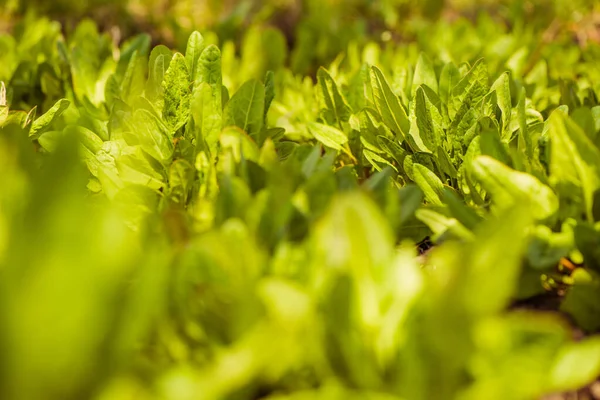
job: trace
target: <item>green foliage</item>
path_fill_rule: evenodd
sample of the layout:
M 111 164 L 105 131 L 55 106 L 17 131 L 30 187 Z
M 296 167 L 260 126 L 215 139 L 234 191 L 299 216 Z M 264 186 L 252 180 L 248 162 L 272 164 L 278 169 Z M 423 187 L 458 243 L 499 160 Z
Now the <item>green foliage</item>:
M 151 49 L 148 35 L 136 35 L 118 45 L 87 19 L 64 38 L 55 23 L 32 19 L 24 21 L 19 35 L 2 37 L 0 108 L 0 354 L 0 398 L 13 399 L 187 399 L 324 398 L 429 399 L 528 399 L 588 384 L 600 374 L 597 333 L 600 328 L 600 148 L 598 45 L 577 49 L 558 40 L 541 49 L 535 46 L 536 35 L 523 26 L 521 42 L 490 19 L 432 26 L 464 41 L 445 47 L 444 40 L 417 38 L 417 44 L 382 45 L 336 38 L 346 53 L 307 76 L 296 74 L 339 47 L 331 43 L 315 46 L 319 33 L 337 28 L 327 25 L 310 0 L 307 21 L 302 25 L 288 64 L 283 35 L 274 28 L 251 27 L 238 52 L 232 41 L 218 46 L 211 32 L 190 34 L 183 53 L 159 44 Z M 574 342 L 565 318 L 556 313 L 506 311 L 513 301 L 551 290 L 564 296 L 558 308 L 591 337 Z M 419 258 L 414 245 L 429 235 L 437 246 Z M 568 257 L 574 271 L 561 273 L 557 266 Z M 427 1 L 422 12 L 436 14 L 436 1 Z M 561 59 L 575 60 L 572 70 L 563 67 Z M 390 27 L 398 23 L 392 12 L 385 18 Z M 338 4 L 324 2 L 330 12 Z M 387 1 L 381 10 L 394 10 Z

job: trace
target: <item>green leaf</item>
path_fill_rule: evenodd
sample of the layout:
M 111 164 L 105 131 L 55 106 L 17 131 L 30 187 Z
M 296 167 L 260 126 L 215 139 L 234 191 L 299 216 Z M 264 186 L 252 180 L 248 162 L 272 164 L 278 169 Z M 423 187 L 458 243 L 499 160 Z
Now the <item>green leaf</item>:
M 600 313 L 600 286 L 597 280 L 591 282 L 577 282 L 570 287 L 569 290 L 560 306 L 560 310 L 570 315 L 578 326 L 585 331 L 590 332 L 597 332 L 600 328 L 600 320 L 597 318 Z M 577 279 L 577 269 L 572 275 L 572 279 Z
M 232 154 L 236 163 L 240 163 L 243 160 L 248 160 L 257 162 L 260 156 L 259 149 L 256 143 L 248 136 L 246 132 L 236 127 L 225 127 L 221 133 L 220 138 L 221 148 L 223 152 L 227 151 L 231 151 Z
M 308 129 L 311 134 L 321 143 L 326 146 L 337 150 L 341 150 L 343 145 L 347 143 L 348 139 L 346 135 L 338 129 L 321 123 L 312 122 L 308 124 Z
M 155 103 L 158 110 L 162 110 L 164 103 L 164 88 L 162 84 L 163 83 L 166 72 L 173 57 L 172 51 L 164 45 L 157 45 L 151 52 L 148 65 L 148 79 L 146 85 L 145 94 L 148 99 Z
M 508 208 L 520 203 L 530 204 L 532 214 L 536 219 L 541 220 L 551 217 L 558 209 L 558 199 L 552 190 L 547 186 L 542 183 L 536 178 L 529 174 L 513 170 L 500 162 L 488 156 L 477 156 L 473 162 L 472 171 L 476 178 L 491 196 L 494 203 L 497 208 L 502 209 Z
M 382 120 L 396 136 L 400 141 L 404 140 L 410 129 L 410 122 L 407 117 L 406 112 L 399 99 L 394 93 L 387 82 L 381 71 L 376 67 L 372 65 L 370 73 L 372 87 L 373 99 L 375 105 L 381 116 Z
M 455 64 L 451 63 L 447 63 L 442 70 L 440 78 L 439 87 L 439 96 L 442 103 L 448 105 L 450 100 L 452 91 L 457 84 L 460 80 L 460 74 L 458 69 Z
M 444 188 L 443 184 L 437 175 L 436 175 L 428 168 L 418 163 L 413 163 L 412 168 L 413 181 L 418 185 L 423 192 L 427 201 L 433 205 L 440 206 L 444 205 L 441 199 L 444 193 Z
M 119 172 L 119 176 L 125 183 L 136 185 L 141 185 L 155 190 L 159 190 L 165 186 L 165 179 L 162 173 L 162 166 L 156 163 L 156 161 L 145 152 L 143 151 L 141 146 L 128 146 L 123 149 L 115 160 L 115 164 Z
M 520 93 L 519 100 L 517 107 L 517 114 L 519 125 L 519 133 L 518 146 L 519 150 L 527 156 L 528 163 L 532 161 L 534 156 L 533 153 L 533 146 L 530 134 L 528 128 L 525 109 L 526 97 L 525 88 L 522 88 Z
M 104 143 L 100 137 L 90 130 L 84 127 L 80 126 L 72 125 L 68 125 L 64 130 L 65 134 L 67 135 L 71 134 L 77 137 L 82 148 L 87 154 L 87 156 L 92 156 L 96 154 L 102 147 Z
M 43 133 L 39 136 L 38 141 L 39 145 L 45 150 L 50 153 L 54 152 L 57 148 L 61 142 L 64 137 L 63 131 L 48 131 Z
M 195 174 L 195 169 L 191 164 L 184 160 L 175 160 L 169 170 L 169 180 L 170 196 L 175 202 L 183 204 L 187 203 L 188 198 L 191 187 L 192 186 Z
M 207 83 L 211 85 L 218 85 L 221 91 L 222 80 L 221 65 L 221 53 L 218 47 L 211 44 L 205 48 L 200 57 L 198 75 L 195 81 L 196 84 L 203 83 Z
M 57 120 L 60 116 L 70 105 L 70 101 L 66 99 L 61 99 L 55 103 L 49 110 L 34 121 L 29 132 L 29 137 L 32 139 L 36 139 L 44 132 L 51 128 L 53 123 Z
M 442 147 L 437 147 L 437 162 L 439 166 L 443 173 L 447 174 L 451 179 L 456 179 L 458 175 L 458 171 L 457 171 L 448 154 Z
M 349 120 L 351 113 L 351 109 L 343 95 L 340 92 L 336 83 L 326 69 L 322 67 L 320 67 L 317 73 L 318 97 L 321 115 L 327 124 L 340 127 L 342 122 L 346 122 Z
M 264 111 L 265 125 L 267 121 L 267 115 L 272 102 L 275 97 L 275 80 L 273 71 L 267 71 L 265 78 L 265 84 L 264 82 L 265 90 L 265 100 Z
M 124 132 L 124 137 L 127 143 L 132 146 L 140 145 L 143 150 L 160 162 L 165 165 L 170 163 L 173 152 L 173 146 L 168 129 L 156 116 L 147 110 L 143 109 L 139 109 L 134 112 L 132 121 L 128 130 Z
M 455 218 L 466 228 L 473 231 L 484 219 L 476 213 L 474 209 L 465 205 L 464 200 L 458 196 L 455 191 L 448 187 L 444 187 L 444 192 L 441 198 L 448 209 L 451 216 Z
M 199 61 L 201 54 L 206 46 L 204 39 L 201 34 L 197 31 L 193 31 L 189 37 L 187 44 L 185 55 L 186 64 L 188 69 L 191 80 L 196 80 L 199 72 Z
M 479 103 L 488 92 L 488 77 L 486 64 L 480 58 L 468 72 L 454 87 L 451 92 L 448 105 L 449 116 L 451 120 L 460 121 L 467 112 Z
M 475 230 L 476 240 L 470 243 L 467 248 L 462 248 L 456 261 L 464 272 L 460 274 L 460 288 L 454 288 L 448 293 L 452 299 L 460 299 L 458 306 L 463 313 L 465 309 L 474 316 L 482 316 L 500 312 L 506 308 L 516 290 L 521 272 L 522 261 L 527 242 L 526 238 L 532 223 L 531 213 L 527 207 L 517 206 L 504 210 L 499 216 L 490 219 Z M 474 302 L 474 297 L 480 300 Z
M 428 99 L 422 87 L 416 89 L 410 112 L 410 134 L 407 138 L 410 142 L 413 148 L 419 151 L 431 153 L 435 152 L 442 143 L 442 139 L 444 135 L 442 126 L 443 124 L 442 118 L 438 110 Z
M 176 53 L 173 57 L 165 74 L 163 83 L 164 93 L 164 97 L 163 118 L 169 127 L 172 134 L 188 122 L 190 111 L 190 98 L 191 94 L 190 85 L 190 80 L 185 58 L 182 54 Z
M 496 92 L 497 104 L 502 114 L 501 119 L 501 136 L 504 141 L 510 141 L 512 133 L 509 129 L 511 119 L 512 107 L 510 89 L 510 72 L 505 72 L 493 83 L 491 90 Z
M 510 165 L 511 159 L 505 144 L 502 142 L 501 138 L 497 129 L 491 128 L 483 128 L 480 134 L 480 140 L 479 140 L 481 152 L 482 155 L 486 155 L 492 157 L 501 162 L 507 165 Z
M 561 196 L 570 197 L 574 195 L 572 191 L 573 186 L 582 190 L 586 216 L 590 222 L 595 221 L 594 208 L 595 198 L 600 187 L 600 151 L 578 125 L 560 111 L 554 111 L 548 121 L 549 136 L 551 141 L 550 172 L 550 182 L 557 187 Z
M 348 271 L 356 279 L 356 283 L 360 285 L 369 285 L 378 268 L 383 266 L 385 262 L 390 260 L 393 253 L 393 236 L 389 225 L 372 200 L 361 192 L 351 192 L 347 194 L 342 194 L 332 201 L 326 214 L 315 228 L 313 237 L 315 249 L 320 253 L 319 259 L 324 268 L 341 268 Z M 370 303 L 365 303 L 359 307 L 367 307 Z
M 201 54 L 199 66 L 199 73 L 194 85 L 192 104 L 192 115 L 196 130 L 196 153 L 198 153 L 203 149 L 205 143 L 212 157 L 216 157 L 219 137 L 223 123 L 223 111 L 221 63 L 221 54 L 218 48 L 213 45 L 209 45 Z
M 438 83 L 434 69 L 431 61 L 425 53 L 421 52 L 417 62 L 413 79 L 412 88 L 413 96 L 419 86 L 426 85 L 436 93 L 438 92 Z
M 130 105 L 142 92 L 145 84 L 144 82 L 144 78 L 146 74 L 146 65 L 145 57 L 139 54 L 137 50 L 135 50 L 132 55 L 119 86 L 119 92 L 115 95 Z M 114 99 L 109 96 L 105 96 L 107 101 L 110 105 Z
M 444 237 L 449 233 L 455 237 L 461 239 L 470 240 L 474 239 L 474 234 L 461 224 L 457 219 L 448 217 L 431 209 L 423 208 L 416 211 L 416 217 L 430 228 L 436 237 L 444 235 Z
M 593 382 L 600 374 L 600 337 L 590 337 L 575 343 L 570 343 L 561 348 L 550 370 L 551 387 L 558 392 L 577 390 L 582 387 Z
M 254 79 L 244 83 L 235 93 L 226 105 L 224 111 L 223 122 L 224 126 L 236 125 L 252 137 L 257 137 L 260 133 L 263 127 L 264 119 L 265 93 L 265 89 L 263 85 L 260 81 Z

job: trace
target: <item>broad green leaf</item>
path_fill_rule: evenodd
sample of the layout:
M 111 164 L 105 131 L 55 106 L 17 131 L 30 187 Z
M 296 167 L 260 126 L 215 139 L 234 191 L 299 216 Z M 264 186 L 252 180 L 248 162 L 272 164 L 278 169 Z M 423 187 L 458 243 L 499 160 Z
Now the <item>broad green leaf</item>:
M 164 88 L 162 84 L 170 63 L 173 57 L 172 51 L 164 45 L 158 45 L 151 52 L 148 65 L 148 79 L 146 85 L 145 94 L 147 98 L 153 102 L 158 110 L 162 110 L 164 103 L 163 94 L 164 96 Z
M 84 127 L 75 125 L 68 125 L 64 130 L 64 135 L 73 135 L 78 139 L 81 146 L 80 148 L 83 152 L 83 158 L 89 158 L 94 157 L 97 152 L 101 149 L 103 145 L 103 141 L 100 137 L 90 130 Z
M 43 132 L 51 128 L 52 125 L 69 106 L 70 105 L 70 101 L 66 99 L 61 99 L 52 106 L 49 110 L 34 121 L 29 132 L 29 137 L 33 139 L 37 139 Z
M 498 216 L 487 221 L 475 230 L 476 240 L 460 253 L 459 264 L 465 270 L 460 279 L 460 289 L 456 288 L 449 293 L 454 298 L 460 298 L 460 307 L 475 316 L 490 315 L 490 313 L 497 313 L 506 308 L 515 292 L 521 270 L 522 260 L 527 243 L 526 238 L 532 222 L 531 214 L 528 207 L 516 206 L 505 210 Z M 473 303 L 474 297 L 480 300 Z
M 589 108 L 585 107 L 580 108 L 576 109 L 571 113 L 570 117 L 573 121 L 579 125 L 584 132 L 590 139 L 593 143 L 597 143 L 597 136 L 599 131 L 596 127 L 596 123 L 593 112 Z
M 184 160 L 179 159 L 173 162 L 169 170 L 169 185 L 171 198 L 178 203 L 184 204 L 187 202 L 189 194 L 195 175 L 195 169 L 191 164 Z
M 436 93 L 438 92 L 438 83 L 437 79 L 433 65 L 431 61 L 425 53 L 421 52 L 417 62 L 413 79 L 412 88 L 412 94 L 414 95 L 418 87 L 422 85 L 426 85 Z
M 132 122 L 129 127 L 129 131 L 124 132 L 125 139 L 129 145 L 133 146 L 138 145 L 150 155 L 163 164 L 169 164 L 173 153 L 173 145 L 168 128 L 154 115 L 150 112 L 144 109 L 139 109 L 134 112 Z
M 412 177 L 414 181 L 420 188 L 423 192 L 427 201 L 432 205 L 441 206 L 443 205 L 441 198 L 444 192 L 444 188 L 443 184 L 437 175 L 436 175 L 429 169 L 423 165 L 417 163 L 413 163 L 412 168 Z
M 351 113 L 351 109 L 343 95 L 340 92 L 336 83 L 329 73 L 325 68 L 321 67 L 317 73 L 318 97 L 321 115 L 327 124 L 334 126 L 341 127 L 342 122 L 346 122 L 349 120 Z
M 385 136 L 387 133 L 393 139 L 393 134 L 388 130 L 385 129 L 380 120 L 375 110 L 365 108 L 358 113 L 358 117 L 360 126 L 360 139 L 363 146 L 371 151 L 378 153 L 382 153 L 386 150 L 386 146 L 381 146 L 378 142 L 378 136 Z
M 165 179 L 162 173 L 162 166 L 144 152 L 140 146 L 128 146 L 123 149 L 115 160 L 115 164 L 119 173 L 119 177 L 128 184 L 141 185 L 155 190 L 159 190 L 165 186 Z
M 48 152 L 52 153 L 56 150 L 58 145 L 60 144 L 62 139 L 63 139 L 64 135 L 63 131 L 47 131 L 43 133 L 38 137 L 38 142 L 41 147 Z
M 394 93 L 380 70 L 376 66 L 371 66 L 370 76 L 374 103 L 381 116 L 383 121 L 396 135 L 399 140 L 403 141 L 408 133 L 410 128 L 410 122 L 407 117 L 406 112 L 399 99 Z
M 600 374 L 600 337 L 597 336 L 584 339 L 575 343 L 569 343 L 560 350 L 550 370 L 551 388 L 557 392 L 576 390 L 593 382 Z
M 122 44 L 117 67 L 116 74 L 121 77 L 125 76 L 126 71 L 129 67 L 131 60 L 137 56 L 144 58 L 148 57 L 148 52 L 150 48 L 151 38 L 149 34 L 141 33 L 127 40 Z
M 519 101 L 517 107 L 517 115 L 519 123 L 519 133 L 518 146 L 519 150 L 527 156 L 528 163 L 533 160 L 533 146 L 527 123 L 525 107 L 526 99 L 526 95 L 525 90 L 523 87 L 519 97 Z
M 552 190 L 541 182 L 536 178 L 529 174 L 513 170 L 500 162 L 488 156 L 478 156 L 474 161 L 472 167 L 472 171 L 478 180 L 485 189 L 492 197 L 493 202 L 498 209 L 504 209 L 521 203 L 530 204 L 532 214 L 536 219 L 541 220 L 551 217 L 558 209 L 558 199 Z
M 585 280 L 590 280 L 589 275 L 584 269 L 578 269 L 571 275 L 574 281 L 560 306 L 560 310 L 570 315 L 578 326 L 585 331 L 592 332 L 597 332 L 600 328 L 600 321 L 598 318 L 600 311 L 600 286 L 596 278 L 590 282 Z M 577 276 L 580 272 L 586 276 L 579 278 Z M 577 282 L 578 278 L 584 281 L 582 282 Z
M 507 165 L 510 165 L 511 161 L 508 151 L 499 134 L 498 130 L 493 128 L 483 128 L 480 133 L 479 140 L 481 152 L 482 155 L 486 155 L 492 157 L 501 162 Z
M 427 98 L 423 89 L 420 87 L 416 89 L 410 112 L 410 139 L 416 149 L 423 152 L 433 153 L 441 145 L 444 134 L 442 127 L 443 122 L 438 110 Z
M 260 81 L 253 79 L 245 83 L 238 89 L 225 106 L 223 120 L 223 126 L 236 125 L 251 136 L 256 138 L 260 133 L 263 127 L 264 119 L 265 93 L 264 85 Z
M 200 57 L 198 75 L 196 78 L 195 83 L 207 83 L 211 85 L 218 85 L 221 91 L 222 78 L 221 67 L 221 54 L 219 48 L 214 45 L 208 45 L 202 52 Z
M 447 174 L 451 179 L 456 179 L 458 175 L 458 171 L 457 171 L 448 154 L 442 147 L 437 147 L 437 162 L 439 166 L 443 173 Z
M 502 132 L 501 137 L 504 141 L 510 141 L 512 132 L 509 131 L 509 127 L 511 119 L 512 107 L 510 88 L 510 72 L 505 72 L 494 82 L 491 88 L 492 91 L 496 91 L 496 96 L 498 107 L 502 113 L 501 118 L 502 125 L 501 123 Z
M 321 143 L 326 146 L 337 150 L 341 150 L 343 145 L 348 142 L 348 138 L 343 132 L 336 128 L 323 124 L 315 122 L 308 123 L 308 129 L 311 134 Z
M 392 232 L 388 223 L 375 204 L 370 198 L 360 192 L 351 192 L 336 196 L 329 207 L 327 212 L 315 227 L 312 237 L 312 242 L 318 258 L 315 259 L 321 271 L 318 275 L 324 275 L 329 270 L 348 274 L 354 282 L 358 302 L 354 311 L 357 319 L 357 328 L 363 328 L 372 329 L 377 326 L 381 311 L 377 297 L 375 282 L 381 277 L 384 266 L 391 261 L 394 253 Z
M 532 233 L 532 238 L 528 247 L 527 255 L 532 268 L 541 269 L 546 269 L 555 267 L 559 262 L 562 257 L 566 257 L 574 246 L 574 241 L 573 228 L 563 223 L 563 230 L 560 232 L 554 232 L 548 227 L 544 225 L 536 226 Z
M 444 191 L 441 197 L 451 216 L 455 218 L 466 228 L 473 231 L 484 219 L 476 213 L 474 209 L 465 205 L 463 199 L 459 197 L 455 191 L 448 187 L 444 187 Z
M 197 80 L 199 65 L 199 61 L 201 54 L 205 47 L 204 39 L 201 34 L 197 31 L 193 31 L 189 37 L 186 48 L 185 57 L 187 68 L 189 72 L 189 75 L 192 81 Z
M 109 56 L 112 49 L 110 47 L 110 38 L 99 34 L 95 23 L 90 20 L 85 20 L 77 26 L 69 46 L 70 51 L 69 58 L 73 82 L 73 89 L 77 98 L 83 101 L 87 99 L 90 103 L 95 105 L 101 103 L 104 99 L 104 91 L 106 82 L 111 74 L 112 75 L 116 67 L 116 62 Z
M 486 64 L 480 58 L 468 72 L 454 87 L 451 92 L 448 105 L 449 116 L 451 120 L 460 121 L 467 112 L 478 104 L 488 92 L 488 76 Z
M 574 237 L 576 245 L 584 257 L 586 265 L 600 273 L 600 223 L 592 224 L 585 222 L 579 222 L 574 229 Z
M 184 56 L 177 52 L 173 57 L 165 74 L 163 83 L 164 93 L 164 106 L 162 111 L 164 119 L 171 131 L 171 135 L 188 122 L 190 111 L 190 99 L 191 93 L 189 73 Z
M 551 143 L 550 178 L 553 185 L 557 186 L 561 196 L 570 197 L 574 196 L 571 191 L 573 186 L 582 190 L 586 216 L 590 222 L 596 219 L 593 212 L 596 194 L 600 186 L 600 151 L 578 125 L 560 111 L 554 111 L 548 121 L 549 136 Z M 566 189 L 570 193 L 565 193 Z
M 143 92 L 145 83 L 144 80 L 146 73 L 146 61 L 145 56 L 139 54 L 137 50 L 135 50 L 130 59 L 120 84 L 118 94 L 115 96 L 130 104 Z M 106 100 L 110 105 L 115 100 L 106 95 Z
M 202 52 L 199 63 L 199 73 L 194 85 L 192 104 L 192 115 L 196 130 L 195 141 L 196 139 L 196 153 L 199 153 L 206 143 L 212 157 L 215 158 L 217 154 L 218 140 L 223 123 L 223 111 L 221 63 L 221 55 L 219 50 L 215 45 L 210 45 Z
M 236 127 L 231 126 L 223 129 L 220 136 L 221 149 L 224 151 L 231 151 L 236 162 L 236 163 L 240 163 L 242 159 L 257 162 L 259 158 L 259 149 L 256 143 L 248 136 L 246 132 Z
M 460 239 L 470 240 L 474 239 L 474 234 L 464 226 L 455 218 L 448 217 L 431 209 L 426 208 L 422 208 L 416 211 L 416 217 L 430 228 L 436 237 L 444 235 L 444 237 L 449 233 L 453 236 Z
M 457 84 L 460 80 L 460 74 L 455 64 L 451 63 L 447 63 L 442 70 L 440 78 L 439 87 L 439 95 L 440 99 L 444 104 L 448 105 L 450 100 L 452 91 Z
M 378 171 L 382 171 L 384 167 L 391 167 L 394 171 L 398 172 L 398 168 L 389 161 L 380 155 L 370 150 L 364 149 L 363 153 L 368 162 Z

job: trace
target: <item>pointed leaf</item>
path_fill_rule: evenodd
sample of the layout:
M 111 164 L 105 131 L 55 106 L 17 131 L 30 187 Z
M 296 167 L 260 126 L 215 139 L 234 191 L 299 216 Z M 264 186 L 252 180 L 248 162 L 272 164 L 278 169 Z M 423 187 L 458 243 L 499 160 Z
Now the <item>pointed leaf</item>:
M 501 136 L 504 141 L 509 141 L 511 133 L 509 127 L 511 119 L 512 107 L 510 89 L 510 73 L 505 71 L 493 84 L 490 90 L 496 91 L 496 96 L 498 107 L 501 111 L 502 115 L 501 120 L 502 135 Z
M 234 125 L 237 126 L 246 132 L 252 137 L 257 137 L 260 133 L 263 127 L 264 119 L 265 89 L 263 85 L 260 81 L 254 79 L 244 83 L 235 93 L 225 106 L 223 122 L 224 126 Z
M 45 131 L 51 128 L 53 124 L 56 120 L 70 105 L 70 101 L 66 99 L 61 99 L 54 104 L 49 110 L 34 121 L 29 132 L 29 137 L 32 139 L 36 139 Z
M 347 136 L 343 132 L 338 129 L 321 123 L 312 122 L 308 124 L 308 128 L 311 134 L 321 143 L 326 146 L 337 150 L 341 150 L 343 145 L 348 141 Z
M 185 55 L 186 64 L 188 69 L 191 80 L 196 80 L 199 70 L 199 61 L 201 54 L 206 46 L 204 39 L 201 34 L 197 31 L 193 31 L 189 37 L 187 44 Z
M 322 67 L 320 67 L 317 73 L 318 97 L 319 104 L 321 115 L 328 125 L 341 126 L 341 122 L 346 122 L 349 120 L 351 113 L 351 109 L 343 95 L 340 92 L 336 83 L 326 69 Z
M 561 195 L 566 191 L 571 192 L 573 186 L 582 189 L 586 215 L 591 223 L 594 219 L 594 200 L 600 187 L 600 151 L 579 126 L 562 112 L 557 110 L 552 113 L 548 121 L 551 145 L 550 178 L 553 185 L 557 186 Z
M 413 79 L 412 88 L 413 96 L 419 86 L 426 85 L 436 93 L 438 92 L 438 83 L 433 65 L 430 59 L 425 53 L 421 52 L 417 62 Z
M 423 192 L 427 201 L 432 205 L 441 206 L 443 205 L 441 198 L 444 192 L 444 186 L 438 176 L 436 175 L 429 169 L 423 165 L 417 163 L 413 163 L 412 168 L 413 181 L 418 185 Z
M 146 83 L 145 96 L 155 104 L 158 110 L 162 110 L 164 102 L 164 88 L 162 84 L 166 72 L 173 57 L 172 51 L 167 47 L 163 45 L 157 45 L 151 52 L 148 64 L 148 79 Z
M 387 82 L 381 71 L 376 67 L 372 65 L 370 76 L 371 80 L 374 103 L 381 116 L 383 121 L 396 135 L 399 140 L 403 141 L 408 133 L 410 128 L 410 124 L 406 112 L 399 99 L 394 93 Z
M 552 190 L 533 176 L 526 173 L 513 170 L 500 162 L 488 156 L 478 156 L 474 161 L 472 167 L 472 171 L 483 187 L 491 194 L 493 202 L 497 208 L 502 209 L 508 208 L 520 203 L 527 203 L 531 204 L 531 212 L 535 219 L 542 220 L 548 218 L 554 214 L 558 208 L 558 199 Z

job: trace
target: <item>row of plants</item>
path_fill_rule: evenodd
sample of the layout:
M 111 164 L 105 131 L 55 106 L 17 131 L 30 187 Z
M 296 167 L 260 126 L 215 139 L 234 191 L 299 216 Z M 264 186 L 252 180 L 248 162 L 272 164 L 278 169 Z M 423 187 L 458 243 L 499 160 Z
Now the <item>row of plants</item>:
M 249 30 L 239 50 L 231 40 L 219 47 L 218 35 L 192 32 L 183 51 L 152 45 L 149 35 L 137 35 L 119 44 L 87 20 L 65 38 L 58 23 L 43 19 L 28 19 L 11 35 L 1 36 L 0 147 L 0 355 L 0 398 L 147 399 L 363 398 L 386 399 L 530 399 L 587 385 L 600 374 L 600 322 L 600 249 L 599 45 L 575 46 L 561 39 L 539 44 L 532 30 L 502 30 L 494 20 L 483 18 L 476 25 L 442 23 L 416 44 L 350 43 L 343 54 L 311 76 L 295 74 L 288 64 L 283 36 L 276 28 Z M 555 312 L 506 311 L 510 303 L 550 292 L 560 298 Z M 417 257 L 415 244 L 428 236 L 437 245 L 424 257 Z M 575 342 L 569 321 L 590 336 Z
M 501 41 L 497 31 L 512 30 L 518 39 L 528 38 L 529 44 L 539 47 L 558 38 L 576 39 L 580 45 L 600 41 L 597 31 L 599 7 L 594 0 L 503 0 L 499 1 L 447 0 L 430 0 L 418 2 L 406 0 L 386 0 L 382 1 L 350 0 L 341 2 L 336 0 L 181 0 L 176 2 L 164 0 L 85 1 L 59 0 L 51 2 L 35 0 L 4 0 L 0 15 L 0 30 L 12 29 L 18 36 L 20 22 L 42 15 L 61 21 L 64 30 L 71 34 L 83 17 L 92 18 L 103 30 L 111 33 L 117 41 L 141 33 L 151 34 L 155 44 L 165 44 L 183 53 L 189 35 L 193 29 L 202 31 L 204 35 L 211 30 L 223 42 L 232 41 L 242 48 L 252 47 L 262 37 L 248 34 L 248 30 L 267 29 L 264 40 L 277 42 L 274 48 L 275 58 L 287 59 L 291 69 L 298 74 L 314 74 L 319 66 L 328 64 L 352 43 L 363 46 L 372 40 L 381 45 L 416 42 L 423 51 L 445 51 L 440 57 L 458 56 L 455 62 L 465 61 L 465 47 L 472 51 L 496 51 L 511 55 L 517 52 L 507 40 Z M 289 54 L 280 50 L 287 44 Z M 473 35 L 473 24 L 480 26 Z M 444 35 L 448 31 L 453 32 L 451 36 Z

